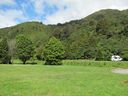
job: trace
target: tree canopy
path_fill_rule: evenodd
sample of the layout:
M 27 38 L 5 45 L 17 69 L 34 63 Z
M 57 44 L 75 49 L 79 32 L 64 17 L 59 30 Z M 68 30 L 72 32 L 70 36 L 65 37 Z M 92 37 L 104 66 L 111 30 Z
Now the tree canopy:
M 53 36 L 45 46 L 44 53 L 44 58 L 46 62 L 44 63 L 47 65 L 61 65 L 62 64 L 61 59 L 62 61 L 63 57 L 65 50 L 64 52 L 64 47 L 62 43 L 60 42 L 62 41 L 60 41 L 54 37 Z
M 11 57 L 9 55 L 9 50 L 8 43 L 6 38 L 5 38 L 1 40 L 0 45 L 0 62 L 4 64 L 8 64 L 11 63 Z
M 17 51 L 17 55 L 19 59 L 23 62 L 24 65 L 28 59 L 29 60 L 33 55 L 34 53 L 34 47 L 32 41 L 27 38 L 23 36 L 18 36 L 16 42 L 17 49 L 16 49 Z

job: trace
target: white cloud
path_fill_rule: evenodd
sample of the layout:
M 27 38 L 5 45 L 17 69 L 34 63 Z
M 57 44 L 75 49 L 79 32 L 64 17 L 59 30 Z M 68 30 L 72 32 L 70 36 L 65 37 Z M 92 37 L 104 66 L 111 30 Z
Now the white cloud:
M 11 26 L 21 22 L 29 20 L 29 22 L 31 17 L 30 14 L 35 15 L 35 18 L 33 17 L 32 16 L 33 20 L 37 20 L 38 21 L 42 19 L 45 24 L 54 24 L 67 22 L 85 17 L 90 14 L 101 9 L 106 9 L 108 8 L 124 10 L 122 9 L 128 9 L 128 0 L 27 0 L 21 0 L 21 4 L 19 5 L 18 4 L 16 1 L 17 0 L 0 0 L 0 6 L 2 5 L 15 6 L 11 9 L 9 9 L 3 10 L 1 7 L 0 12 L 0 22 L 3 22 L 1 23 L 0 24 L 0 28 L 5 27 Z M 47 12 L 44 12 L 44 9 L 46 9 L 46 5 L 47 3 L 48 7 L 53 8 L 53 6 L 57 6 L 58 10 L 55 12 L 51 14 L 47 14 Z M 19 6 L 18 8 L 18 9 L 13 9 L 17 7 L 14 5 Z M 37 14 L 33 13 L 29 13 L 30 12 L 34 12 L 35 10 Z M 17 19 L 21 20 L 18 23 Z M 34 6 L 34 11 L 32 11 L 32 9 Z M 47 16 L 45 18 L 44 14 L 45 15 Z M 46 18 L 46 20 L 43 19 Z M 47 9 L 50 10 L 52 9 Z M 43 13 L 44 15 L 42 15 Z
M 44 12 L 43 11 L 46 6 L 44 5 L 47 4 L 49 5 L 47 6 L 51 6 L 55 5 L 60 9 L 63 7 L 66 0 L 29 0 L 32 2 L 36 12 L 39 14 L 43 14 Z M 64 3 L 61 2 L 65 1 L 64 2 Z
M 11 3 L 11 5 L 15 4 L 14 0 L 0 0 L 0 5 L 10 5 Z
M 31 1 L 33 4 L 35 8 L 35 11 L 40 14 L 40 13 L 44 12 L 42 10 L 43 8 L 43 4 L 44 0 L 31 0 Z
M 0 28 L 12 26 L 17 24 L 18 23 L 17 19 L 20 20 L 25 19 L 24 15 L 23 17 L 23 12 L 19 10 L 13 9 L 7 9 L 9 10 L 5 9 L 7 10 L 2 10 L 2 7 L 0 10 L 0 20 L 1 24 L 0 22 Z M 4 5 L 11 6 L 15 6 L 16 3 L 15 0 L 0 0 L 0 6 Z
M 82 18 L 92 13 L 101 9 L 106 9 L 108 8 L 113 9 L 117 9 L 121 10 L 126 9 L 128 8 L 128 0 L 94 0 L 96 1 L 92 0 L 47 0 L 50 1 L 50 4 L 55 4 L 61 8 L 64 5 L 68 7 L 66 10 L 62 9 L 55 13 L 49 16 L 47 16 L 45 21 L 43 22 L 46 24 L 54 24 L 68 22 L 68 21 Z
M 12 10 L 4 11 L 0 10 L 0 20 L 1 24 L 0 22 L 0 28 L 12 26 L 17 24 L 18 23 L 17 19 L 20 20 L 25 20 L 26 18 L 24 16 L 22 11 L 13 9 Z

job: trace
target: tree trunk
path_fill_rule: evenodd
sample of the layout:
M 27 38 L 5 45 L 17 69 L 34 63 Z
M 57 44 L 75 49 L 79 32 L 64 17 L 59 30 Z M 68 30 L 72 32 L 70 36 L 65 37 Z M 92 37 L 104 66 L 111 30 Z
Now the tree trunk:
M 27 63 L 25 62 L 27 61 L 23 61 L 23 64 Z
M 12 64 L 11 60 L 10 62 L 9 60 L 9 64 Z

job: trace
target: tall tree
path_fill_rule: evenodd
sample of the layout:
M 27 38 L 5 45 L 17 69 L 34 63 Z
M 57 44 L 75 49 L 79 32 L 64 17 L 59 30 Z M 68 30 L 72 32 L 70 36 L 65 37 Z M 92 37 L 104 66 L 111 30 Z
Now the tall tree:
M 60 42 L 62 41 L 60 41 L 54 37 L 53 38 L 52 37 L 46 45 L 44 51 L 44 58 L 46 62 L 44 63 L 47 65 L 60 65 L 63 63 L 61 62 L 65 51 L 64 52 L 64 47 L 62 43 Z
M 9 54 L 12 58 L 15 57 L 16 53 L 16 40 L 14 39 L 10 40 L 8 40 L 9 53 Z
M 16 41 L 17 53 L 18 58 L 23 62 L 24 65 L 28 59 L 29 60 L 34 54 L 34 47 L 32 41 L 27 38 L 23 36 L 18 36 Z
M 1 40 L 0 45 L 0 59 L 1 63 L 6 64 L 12 63 L 11 62 L 11 57 L 9 55 L 9 50 L 8 46 L 7 39 L 6 40 L 5 38 Z

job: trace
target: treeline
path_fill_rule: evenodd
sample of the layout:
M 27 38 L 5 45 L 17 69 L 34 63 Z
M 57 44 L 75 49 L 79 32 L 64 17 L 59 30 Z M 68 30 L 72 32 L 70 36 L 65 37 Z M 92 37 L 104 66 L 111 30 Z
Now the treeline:
M 3 64 L 12 64 L 12 58 L 19 58 L 23 63 L 24 65 L 28 59 L 29 60 L 32 56 L 33 58 L 34 52 L 34 47 L 32 41 L 23 36 L 18 36 L 16 39 L 15 45 L 13 41 L 12 46 L 10 42 L 7 38 L 5 38 L 1 39 L 0 44 L 0 63 Z M 13 49 L 14 48 L 16 49 Z
M 110 60 L 111 56 L 115 54 L 121 56 L 124 60 L 128 60 L 128 10 L 121 11 L 108 9 L 109 10 L 102 10 L 94 13 L 87 17 L 80 20 L 77 20 L 69 22 L 64 24 L 50 25 L 45 25 L 39 22 L 29 22 L 18 25 L 13 27 L 1 29 L 0 31 L 0 35 L 1 39 L 5 37 L 6 38 L 7 38 L 8 43 L 11 56 L 11 57 L 16 58 L 17 58 L 16 51 L 17 46 L 15 46 L 16 44 L 17 39 L 16 38 L 21 35 L 26 36 L 24 37 L 32 41 L 34 48 L 34 58 L 36 58 L 39 60 L 44 60 L 44 54 L 43 54 L 45 47 L 47 43 L 51 37 L 54 37 L 61 41 L 64 46 L 65 51 L 63 59 L 85 59 L 102 60 L 106 61 Z
M 41 53 L 39 54 L 43 54 L 43 57 L 40 57 L 43 59 L 39 59 L 35 52 L 35 47 L 32 41 L 24 36 L 20 35 L 22 36 L 17 36 L 15 45 L 13 47 L 15 46 L 16 50 L 14 54 L 12 51 L 13 50 L 10 50 L 12 46 L 9 46 L 9 41 L 5 38 L 0 41 L 0 63 L 3 64 L 12 64 L 12 58 L 14 58 L 13 56 L 18 59 L 22 61 L 24 65 L 25 63 L 26 65 L 26 61 L 32 59 L 30 58 L 35 59 L 43 60 L 47 61 L 44 63 L 47 65 L 60 65 L 63 63 L 61 62 L 64 57 L 65 50 L 63 44 L 59 40 L 54 37 L 50 38 L 49 42 L 45 45 L 44 49 L 42 50 L 45 50 Z M 35 57 L 36 55 L 36 59 Z
M 52 35 L 59 39 L 63 42 L 66 47 L 66 50 L 65 59 L 85 59 L 104 60 L 110 60 L 111 56 L 114 55 L 120 55 L 123 59 L 124 60 L 128 60 L 128 18 L 128 11 L 108 10 L 103 10 L 98 12 L 97 12 L 81 20 L 74 21 L 64 24 L 59 24 L 56 26 L 50 26 L 53 28 Z

